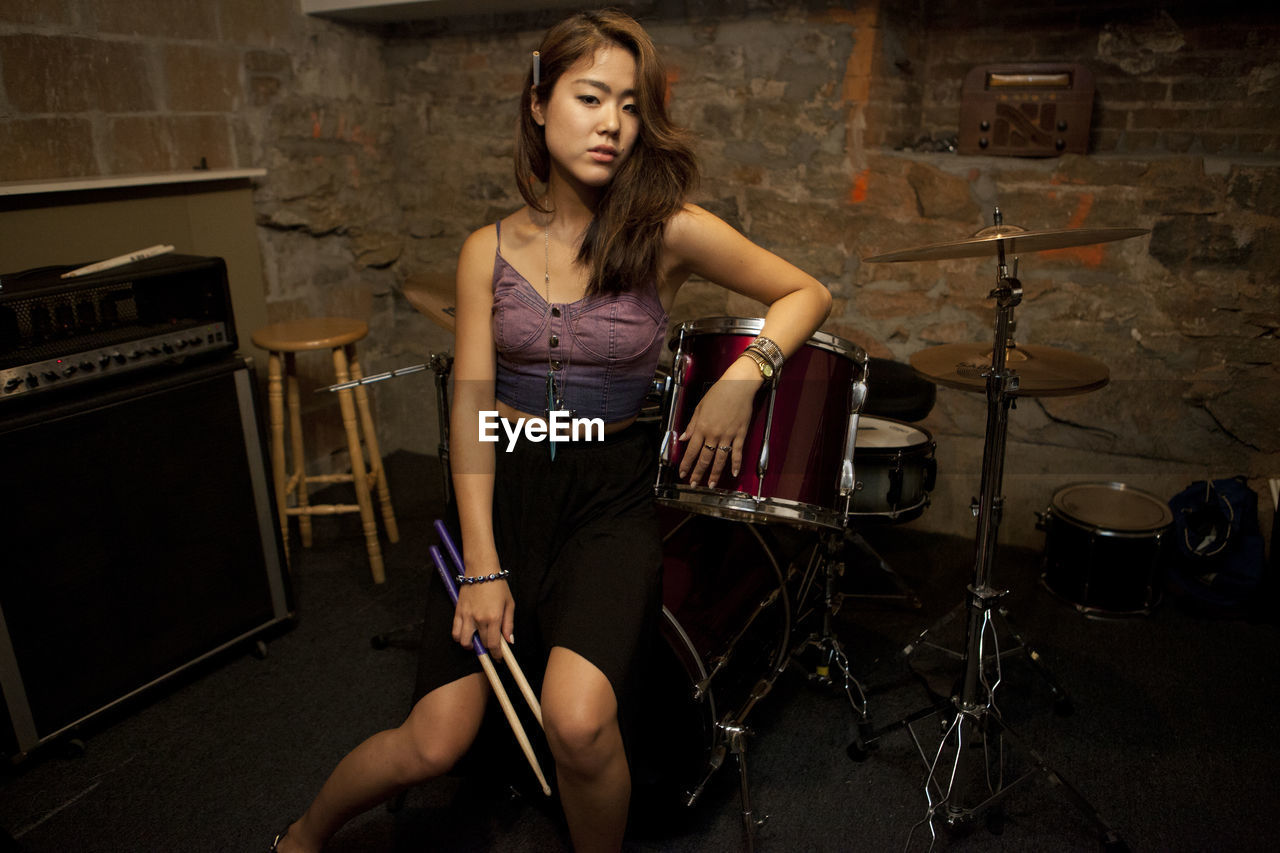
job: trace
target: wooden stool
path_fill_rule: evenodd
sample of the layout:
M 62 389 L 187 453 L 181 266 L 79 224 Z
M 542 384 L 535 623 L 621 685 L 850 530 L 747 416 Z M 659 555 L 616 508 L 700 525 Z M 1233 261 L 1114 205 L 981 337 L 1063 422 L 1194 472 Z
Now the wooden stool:
M 357 512 L 361 514 L 374 583 L 383 583 L 385 574 L 371 498 L 371 485 L 376 485 L 387 536 L 392 543 L 399 541 L 398 529 L 364 384 L 337 391 L 351 459 L 351 474 L 306 476 L 295 353 L 330 348 L 337 385 L 362 378 L 354 343 L 368 335 L 367 323 L 352 319 L 332 317 L 307 319 L 273 324 L 253 332 L 253 343 L 268 352 L 268 394 L 272 442 L 271 453 L 279 519 L 287 560 L 289 556 L 288 516 L 297 516 L 303 547 L 312 546 L 311 516 Z M 310 505 L 308 483 L 353 482 L 358 505 L 340 504 Z M 287 384 L 293 472 L 287 471 L 284 432 L 284 388 Z M 370 458 L 367 468 L 361 446 L 361 431 Z M 295 506 L 289 506 L 289 495 L 295 496 Z

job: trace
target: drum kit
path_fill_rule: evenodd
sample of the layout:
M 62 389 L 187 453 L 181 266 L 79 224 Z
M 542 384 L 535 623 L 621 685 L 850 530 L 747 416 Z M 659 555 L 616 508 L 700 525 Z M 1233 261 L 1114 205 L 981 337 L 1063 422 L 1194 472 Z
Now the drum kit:
M 963 650 L 953 655 L 965 665 L 956 694 L 879 731 L 871 727 L 866 695 L 833 628 L 846 545 L 853 541 L 875 556 L 856 531 L 861 523 L 899 522 L 916 518 L 927 508 L 936 477 L 935 441 L 924 428 L 868 412 L 872 360 L 856 343 L 818 331 L 758 394 L 738 476 L 724 474 L 715 488 L 679 482 L 680 434 L 702 396 L 760 331 L 763 319 L 715 316 L 684 323 L 673 333 L 671 369 L 660 369 L 640 418 L 657 426 L 658 475 L 654 490 L 664 525 L 664 602 L 661 632 L 672 661 L 664 677 L 679 691 L 690 721 L 681 746 L 667 747 L 660 783 L 690 807 L 731 753 L 737 762 L 747 850 L 753 848 L 758 824 L 752 805 L 745 760 L 748 717 L 790 665 L 800 665 L 813 679 L 847 695 L 859 732 L 849 754 L 860 759 L 869 745 L 892 730 L 908 728 L 926 766 L 926 816 L 921 822 L 933 837 L 937 818 L 956 828 L 992 813 L 1010 790 L 1037 773 L 1060 786 L 1097 826 L 1104 843 L 1121 850 L 1124 844 L 1088 803 L 1030 750 L 1032 770 L 1010 783 L 1001 773 L 972 774 L 963 767 L 977 753 L 1003 761 L 1002 738 L 1018 745 L 993 702 L 1000 657 L 996 628 L 1009 632 L 1062 702 L 1066 698 L 1036 653 L 1004 622 L 1003 591 L 992 586 L 995 545 L 1004 504 L 1001 495 L 1009 410 L 1018 396 L 1062 396 L 1092 392 L 1109 382 L 1109 368 L 1095 359 L 1056 348 L 1015 344 L 1013 314 L 1022 297 L 1022 283 L 1009 270 L 1006 256 L 1127 239 L 1147 233 L 1143 228 L 1100 228 L 1033 231 L 1003 224 L 996 208 L 993 225 L 965 239 L 882 254 L 864 260 L 877 263 L 996 257 L 995 328 L 991 343 L 935 345 L 910 357 L 911 368 L 930 383 L 987 394 L 987 415 L 979 496 L 970 507 L 977 521 L 972 582 L 957 612 L 968 612 Z M 429 368 L 435 374 L 445 498 L 449 500 L 447 388 L 452 357 L 433 353 L 428 364 L 359 380 L 368 382 Z M 403 290 L 412 306 L 452 333 L 453 295 L 423 279 L 409 279 Z M 799 530 L 811 556 L 785 565 L 762 530 Z M 942 741 L 930 756 L 911 726 L 932 715 L 942 719 Z M 985 775 L 987 788 L 973 805 L 970 776 Z M 927 643 L 934 626 L 903 650 L 905 655 Z

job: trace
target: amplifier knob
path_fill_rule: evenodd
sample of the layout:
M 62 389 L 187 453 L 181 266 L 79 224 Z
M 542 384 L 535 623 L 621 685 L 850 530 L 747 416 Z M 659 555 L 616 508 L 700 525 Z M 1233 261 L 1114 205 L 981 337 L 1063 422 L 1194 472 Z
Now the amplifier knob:
M 44 378 L 50 381 L 56 380 L 59 378 L 57 373 L 51 370 L 47 370 L 42 373 Z
M 4 392 L 11 392 L 19 386 L 21 385 L 23 380 L 19 377 L 11 377 L 6 383 L 4 387 Z
M 68 365 L 62 370 L 63 375 L 70 377 L 78 372 L 78 367 L 75 365 Z
M 128 353 L 128 358 L 134 360 L 141 358 L 143 354 L 140 350 L 133 350 Z
M 120 352 L 116 351 L 111 354 L 111 358 L 113 358 L 117 363 L 122 364 L 126 363 L 126 356 Z M 136 352 L 135 355 L 136 358 Z
M 161 353 L 161 349 L 155 346 L 151 346 L 147 352 L 152 355 L 157 355 Z
M 33 374 L 29 374 L 25 377 L 25 381 L 29 388 L 36 388 L 39 384 L 39 379 Z
M 172 354 L 174 352 L 174 348 L 171 344 L 166 342 L 162 345 L 162 349 L 164 353 L 168 354 Z
M 100 367 L 105 368 L 110 364 L 111 360 L 111 356 L 105 354 L 100 356 L 98 362 Z
M 79 366 L 81 370 L 86 371 L 93 371 L 94 367 L 93 363 L 89 361 L 81 362 Z

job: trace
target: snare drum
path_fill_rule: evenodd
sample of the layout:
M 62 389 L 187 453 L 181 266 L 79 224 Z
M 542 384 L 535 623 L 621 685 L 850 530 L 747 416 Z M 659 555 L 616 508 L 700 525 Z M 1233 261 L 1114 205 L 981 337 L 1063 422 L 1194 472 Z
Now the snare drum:
M 1090 615 L 1146 615 L 1159 602 L 1162 552 L 1173 518 L 1167 503 L 1153 495 L 1121 483 L 1082 483 L 1065 486 L 1055 493 L 1039 524 L 1046 531 L 1042 582 L 1053 593 L 1073 604 L 1080 612 Z
M 854 466 L 859 487 L 852 500 L 850 515 L 880 517 L 887 520 L 904 521 L 918 517 L 926 507 L 936 479 L 935 443 L 927 430 L 894 420 L 863 415 L 859 420 L 855 446 Z
M 677 483 L 679 463 L 684 447 L 676 440 L 690 420 L 698 402 L 759 333 L 764 321 L 758 318 L 714 317 L 683 324 L 678 328 L 671 391 L 664 403 L 664 428 L 656 493 L 660 504 L 734 520 L 787 522 L 805 526 L 842 528 L 845 514 L 838 484 L 850 416 L 850 389 L 855 378 L 863 378 L 867 357 L 860 346 L 820 331 L 787 360 L 776 380 L 757 395 L 753 416 L 743 443 L 741 472 L 734 478 L 727 464 L 715 488 Z

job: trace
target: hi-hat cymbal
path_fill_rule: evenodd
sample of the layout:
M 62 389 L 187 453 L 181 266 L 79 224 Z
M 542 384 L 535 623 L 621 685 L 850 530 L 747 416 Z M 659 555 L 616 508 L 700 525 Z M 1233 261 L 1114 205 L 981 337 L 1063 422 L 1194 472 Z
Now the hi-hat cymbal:
M 414 308 L 452 335 L 455 331 L 455 294 L 452 281 L 425 275 L 409 277 L 404 283 L 402 289 L 405 296 Z
M 1018 388 L 1009 393 L 1016 396 L 1065 396 L 1084 393 L 1103 387 L 1109 380 L 1109 370 L 1105 364 L 1093 358 L 1065 350 L 1033 345 L 1018 345 L 1007 349 L 1006 367 L 1018 375 Z M 937 383 L 963 390 L 986 390 L 985 372 L 990 371 L 992 348 L 990 343 L 940 344 L 910 356 L 910 365 L 920 374 Z
M 970 237 L 962 240 L 934 244 L 882 254 L 863 259 L 867 262 L 892 262 L 947 259 L 992 256 L 997 255 L 1000 244 L 1009 255 L 1094 244 L 1126 239 L 1149 233 L 1149 229 L 1131 228 L 1090 228 L 1030 231 L 1014 225 L 996 225 L 983 228 Z

